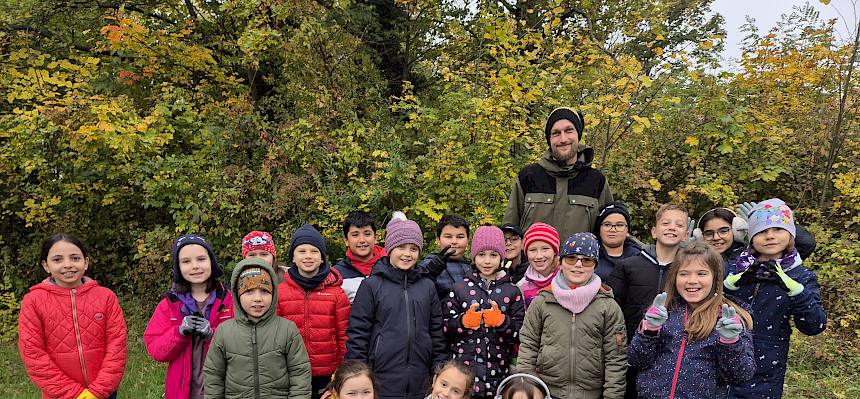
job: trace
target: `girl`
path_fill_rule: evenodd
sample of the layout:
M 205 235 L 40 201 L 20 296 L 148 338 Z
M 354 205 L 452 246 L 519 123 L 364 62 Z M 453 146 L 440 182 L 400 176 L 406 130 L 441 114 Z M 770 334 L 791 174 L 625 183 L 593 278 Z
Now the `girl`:
M 501 399 L 545 399 L 550 398 L 550 393 L 549 389 L 543 381 L 536 377 L 529 374 L 521 373 L 517 373 L 506 378 L 499 386 L 497 391 L 496 398 Z
M 283 281 L 286 271 L 284 267 L 278 265 L 277 260 L 275 243 L 272 237 L 268 232 L 258 231 L 251 231 L 243 237 L 242 241 L 241 250 L 243 259 L 254 258 L 258 258 L 263 260 L 275 269 L 278 277 L 278 281 Z
M 29 377 L 38 386 L 43 398 L 76 399 L 96 399 L 115 398 L 124 373 L 126 358 L 126 325 L 116 295 L 109 289 L 101 286 L 94 280 L 84 275 L 89 265 L 88 250 L 79 239 L 69 234 L 59 233 L 51 236 L 43 242 L 39 262 L 49 276 L 40 283 L 33 286 L 23 299 L 19 315 L 19 352 Z
M 541 291 L 528 310 L 520 337 L 521 346 L 518 361 L 518 368 L 534 373 L 545 382 L 554 398 L 623 398 L 625 390 L 626 356 L 626 333 L 623 315 L 609 288 L 601 283 L 600 277 L 594 274 L 599 249 L 596 237 L 591 233 L 576 233 L 567 239 L 561 250 L 561 272 L 555 276 L 549 288 Z
M 378 399 L 378 390 L 376 381 L 369 367 L 361 361 L 347 360 L 339 366 L 333 376 L 326 395 L 322 398 L 341 399 Z
M 527 229 L 524 239 L 524 246 L 529 263 L 528 267 L 525 272 L 525 278 L 518 283 L 524 295 L 526 308 L 540 291 L 549 286 L 552 280 L 558 272 L 558 265 L 559 235 L 555 228 L 545 223 L 535 223 Z
M 430 394 L 423 399 L 462 399 L 471 397 L 474 374 L 472 369 L 461 362 L 457 360 L 449 360 L 439 365 L 433 377 Z
M 738 383 L 749 380 L 755 371 L 755 361 L 752 348 L 751 336 L 744 326 L 751 326 L 752 321 L 748 313 L 723 296 L 722 281 L 723 259 L 717 252 L 701 241 L 695 240 L 677 252 L 670 269 L 664 292 L 657 295 L 633 339 L 628 356 L 629 365 L 638 369 L 637 390 L 640 398 L 722 398 L 727 395 L 720 382 Z
M 747 245 L 744 241 L 744 234 L 748 228 L 747 222 L 742 218 L 738 217 L 734 212 L 726 208 L 714 208 L 704 213 L 700 218 L 697 224 L 698 227 L 693 231 L 693 235 L 696 239 L 703 240 L 721 255 L 727 264 L 733 264 L 738 256 L 744 249 Z
M 445 340 L 442 330 L 442 320 L 441 307 L 434 282 L 415 269 L 422 246 L 422 232 L 414 221 L 394 217 L 386 229 L 385 251 L 390 255 L 381 259 L 370 276 L 361 283 L 352 306 L 347 333 L 346 358 L 367 362 L 380 382 L 380 399 L 421 399 L 427 390 L 427 380 L 433 365 L 445 360 Z
M 479 398 L 493 398 L 497 384 L 508 374 L 508 368 L 518 341 L 518 331 L 522 325 L 524 314 L 524 303 L 520 290 L 511 281 L 510 276 L 500 269 L 504 259 L 505 247 L 504 234 L 497 226 L 483 226 L 478 228 L 473 237 L 471 252 L 473 256 L 473 270 L 464 280 L 455 284 L 449 296 L 444 302 L 444 330 L 454 357 L 461 360 L 475 371 L 474 391 Z
M 729 274 L 724 283 L 728 293 L 733 299 L 750 304 L 755 323 L 752 333 L 756 359 L 756 374 L 750 382 L 736 384 L 730 388 L 731 397 L 742 398 L 781 398 L 792 329 L 788 319 L 793 319 L 795 327 L 804 335 L 817 335 L 825 329 L 827 319 L 821 303 L 816 274 L 802 265 L 802 261 L 794 246 L 796 230 L 792 212 L 783 201 L 775 198 L 756 204 L 749 216 L 749 233 L 751 237 L 751 246 L 738 256 L 736 264 L 729 264 Z
M 203 399 L 203 364 L 214 332 L 222 322 L 233 317 L 233 297 L 218 279 L 223 273 L 208 242 L 198 235 L 183 235 L 173 243 L 172 254 L 173 286 L 164 294 L 144 332 L 144 341 L 149 356 L 156 361 L 168 363 L 165 391 L 165 399 Z

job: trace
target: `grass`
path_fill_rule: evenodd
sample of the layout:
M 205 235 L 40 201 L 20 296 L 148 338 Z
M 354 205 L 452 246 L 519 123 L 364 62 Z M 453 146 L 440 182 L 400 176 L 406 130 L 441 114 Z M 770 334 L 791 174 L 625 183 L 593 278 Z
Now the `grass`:
M 784 398 L 797 399 L 818 397 L 837 398 L 860 398 L 860 339 L 840 335 L 830 330 L 817 337 L 807 337 L 797 333 L 793 334 Z M 134 305 L 123 302 L 128 326 L 128 361 L 119 396 L 125 398 L 156 399 L 164 396 L 164 382 L 166 366 L 152 361 L 146 353 L 142 338 L 144 330 L 152 305 Z M 0 376 L 0 389 L 4 398 L 19 399 L 40 397 L 36 387 L 28 378 L 18 355 L 16 342 L 0 343 L 0 369 L 5 370 Z

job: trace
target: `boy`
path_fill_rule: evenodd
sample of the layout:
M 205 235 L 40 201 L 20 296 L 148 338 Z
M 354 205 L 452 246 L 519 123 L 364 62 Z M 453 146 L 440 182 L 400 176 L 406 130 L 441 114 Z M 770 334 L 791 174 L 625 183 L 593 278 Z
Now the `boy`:
M 523 231 L 519 225 L 507 223 L 500 226 L 504 234 L 505 246 L 505 263 L 510 262 L 509 270 L 508 271 L 511 275 L 512 282 L 516 284 L 523 278 L 525 272 L 528 267 L 528 261 L 523 249 Z
M 471 265 L 465 258 L 465 252 L 469 242 L 469 224 L 464 218 L 458 215 L 444 215 L 437 224 L 437 243 L 441 250 L 440 254 L 435 254 L 427 257 L 419 266 L 419 270 L 425 270 L 435 281 L 436 288 L 440 301 L 447 298 L 454 284 L 464 279 L 471 271 Z M 447 265 L 443 268 L 438 267 L 440 259 Z
M 211 344 L 204 366 L 205 399 L 220 399 L 228 397 L 280 397 L 310 399 L 311 383 L 311 370 L 308 355 L 298 330 L 293 322 L 277 316 L 271 300 L 277 296 L 277 288 L 273 283 L 274 270 L 264 261 L 256 257 L 240 261 L 235 267 L 231 280 L 231 288 L 234 300 L 235 318 L 223 323 L 217 330 Z
M 629 343 L 637 330 L 638 325 L 642 320 L 645 312 L 658 293 L 662 292 L 671 263 L 680 245 L 688 236 L 689 219 L 687 211 L 681 206 L 673 204 L 664 204 L 658 210 L 655 217 L 656 225 L 650 230 L 656 245 L 646 245 L 637 255 L 624 259 L 617 263 L 609 277 L 607 284 L 612 288 L 614 295 L 624 314 Z M 628 368 L 626 398 L 636 397 L 635 384 L 636 369 Z
M 347 250 L 346 257 L 335 264 L 334 268 L 340 273 L 343 279 L 342 287 L 348 298 L 350 303 L 354 302 L 355 295 L 361 282 L 371 275 L 373 267 L 379 259 L 386 255 L 385 249 L 377 245 L 376 230 L 375 222 L 369 213 L 361 211 L 354 211 L 349 213 L 343 223 L 342 229 Z

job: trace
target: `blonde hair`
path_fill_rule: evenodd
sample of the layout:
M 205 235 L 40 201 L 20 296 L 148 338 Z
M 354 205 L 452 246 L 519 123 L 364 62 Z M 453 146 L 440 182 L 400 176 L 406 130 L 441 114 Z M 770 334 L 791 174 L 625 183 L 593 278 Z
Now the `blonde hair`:
M 678 250 L 670 268 L 664 289 L 667 294 L 666 309 L 675 309 L 679 306 L 675 303 L 680 297 L 676 287 L 677 276 L 681 267 L 697 260 L 702 261 L 711 271 L 713 278 L 712 287 L 705 300 L 694 309 L 687 320 L 685 331 L 692 340 L 702 340 L 710 336 L 721 314 L 721 306 L 725 304 L 735 308 L 738 316 L 744 323 L 747 329 L 752 329 L 753 320 L 749 312 L 725 297 L 723 290 L 723 277 L 724 260 L 718 252 L 701 240 L 694 240 Z
M 657 211 L 655 215 L 655 223 L 659 223 L 659 221 L 667 211 L 679 211 L 683 213 L 689 217 L 688 211 L 683 207 L 676 204 L 668 203 L 660 206 Z

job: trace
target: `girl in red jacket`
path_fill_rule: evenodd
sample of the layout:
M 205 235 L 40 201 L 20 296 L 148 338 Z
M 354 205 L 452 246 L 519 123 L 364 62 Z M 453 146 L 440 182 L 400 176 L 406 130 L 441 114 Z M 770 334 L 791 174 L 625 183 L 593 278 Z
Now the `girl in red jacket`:
M 84 275 L 89 265 L 88 251 L 78 238 L 72 235 L 60 233 L 50 236 L 42 245 L 40 263 L 50 276 L 32 287 L 23 299 L 19 316 L 19 352 L 29 376 L 39 389 L 44 399 L 99 399 L 114 398 L 124 373 L 126 358 L 126 325 L 116 295 L 109 289 L 101 286 L 94 280 Z
M 330 381 L 332 375 L 344 359 L 346 342 L 346 333 L 350 310 L 350 303 L 341 286 L 343 280 L 340 274 L 326 262 L 326 249 L 322 235 L 311 224 L 305 224 L 296 230 L 292 238 L 288 255 L 292 264 L 282 282 L 278 286 L 277 314 L 294 322 L 299 330 L 310 358 L 312 373 L 312 398 L 317 399 L 321 397 Z
M 208 242 L 198 235 L 186 235 L 178 238 L 174 243 L 172 251 L 173 285 L 157 306 L 144 334 L 144 340 L 148 354 L 156 361 L 168 363 L 165 390 L 165 399 L 203 399 L 203 364 L 212 337 L 219 324 L 233 317 L 233 301 L 231 293 L 217 280 L 223 273 Z

